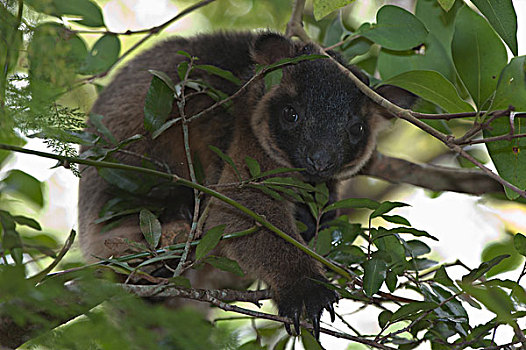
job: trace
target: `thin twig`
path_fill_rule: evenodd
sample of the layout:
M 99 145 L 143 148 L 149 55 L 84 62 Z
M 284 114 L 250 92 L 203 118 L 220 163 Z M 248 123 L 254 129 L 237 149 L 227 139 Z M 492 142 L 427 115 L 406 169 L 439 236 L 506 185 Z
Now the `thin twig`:
M 185 107 L 186 103 L 185 96 L 185 89 L 188 78 L 193 66 L 194 58 L 192 57 L 189 63 L 182 83 L 182 87 L 177 104 L 180 116 L 182 119 L 182 126 L 185 153 L 190 176 L 192 182 L 197 184 L 197 180 L 193 163 L 190 146 L 188 123 L 186 116 Z M 190 250 L 191 243 L 193 240 L 198 224 L 200 204 L 200 192 L 194 188 L 194 211 L 192 219 L 191 228 L 187 238 L 184 251 L 173 275 L 174 277 L 178 276 L 183 272 L 183 268 L 186 264 L 186 260 Z
M 69 250 L 71 247 L 75 239 L 76 233 L 73 229 L 70 233 L 60 252 L 49 266 L 28 279 L 34 283 L 37 283 L 44 279 L 47 275 L 49 273 L 55 268 Z
M 526 133 L 516 134 L 508 133 L 508 134 L 492 137 L 480 139 L 466 141 L 460 144 L 463 145 L 468 145 L 486 143 L 494 142 L 499 141 L 509 141 L 513 139 L 521 138 L 525 138 L 526 137 Z

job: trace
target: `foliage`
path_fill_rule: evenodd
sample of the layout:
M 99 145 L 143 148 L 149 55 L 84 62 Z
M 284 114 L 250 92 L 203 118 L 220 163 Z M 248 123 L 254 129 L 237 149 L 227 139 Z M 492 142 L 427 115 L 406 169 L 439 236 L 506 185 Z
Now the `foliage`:
M 73 94 L 108 74 L 129 52 L 121 53 L 121 41 L 126 34 L 107 31 L 101 7 L 92 0 L 1 0 L 0 13 L 0 145 L 23 146 L 23 135 L 43 138 L 60 157 L 59 165 L 72 167 L 72 163 L 97 162 L 99 174 L 116 188 L 111 200 L 106 203 L 98 221 L 109 229 L 131 215 L 137 216 L 146 244 L 125 242 L 134 253 L 53 274 L 34 262 L 46 257 L 52 269 L 62 258 L 55 241 L 46 234 L 28 236 L 25 230 L 41 231 L 40 223 L 29 217 L 14 214 L 9 202 L 16 200 L 28 207 L 44 206 L 43 183 L 18 169 L 10 170 L 0 181 L 0 323 L 8 323 L 17 331 L 29 328 L 36 330 L 22 339 L 0 345 L 15 347 L 30 339 L 26 347 L 36 346 L 53 349 L 142 349 L 265 348 L 284 349 L 293 342 L 281 327 L 256 327 L 257 338 L 248 340 L 222 327 L 213 325 L 191 310 L 170 311 L 154 303 L 146 303 L 118 288 L 109 273 L 95 280 L 93 269 L 112 270 L 132 280 L 138 275 L 161 286 L 190 286 L 183 276 L 162 280 L 150 275 L 150 266 L 169 265 L 167 261 L 183 259 L 190 246 L 196 246 L 195 260 L 184 266 L 198 269 L 205 263 L 243 276 L 237 262 L 210 254 L 221 239 L 235 239 L 258 229 L 224 236 L 224 224 L 210 229 L 201 240 L 162 247 L 160 216 L 166 208 L 137 201 L 138 195 L 171 190 L 174 185 L 168 168 L 145 155 L 140 155 L 144 167 L 132 171 L 103 166 L 116 163 L 112 155 L 144 137 L 156 138 L 182 120 L 169 118 L 173 104 L 185 104 L 185 93 L 205 93 L 217 101 L 215 108 L 229 108 L 231 98 L 204 81 L 188 79 L 191 70 L 202 70 L 242 86 L 251 83 L 217 67 L 199 64 L 198 58 L 190 57 L 177 67 L 181 82 L 174 83 L 164 72 L 151 71 L 152 80 L 144 106 L 144 125 L 149 134 L 118 140 L 104 125 L 104 116 L 89 115 L 96 130 L 84 131 L 86 111 L 74 101 Z M 304 183 L 292 175 L 301 169 L 263 169 L 254 158 L 247 157 L 244 164 L 235 164 L 231 158 L 212 145 L 211 149 L 239 175 L 237 186 L 257 189 L 280 201 L 288 200 L 306 204 L 317 225 L 317 234 L 305 250 L 329 268 L 330 286 L 344 298 L 381 308 L 378 334 L 347 339 L 391 349 L 411 349 L 425 342 L 435 349 L 497 347 L 491 335 L 501 326 L 512 327 L 515 336 L 510 343 L 526 343 L 520 324 L 526 317 L 526 291 L 518 282 L 526 273 L 524 267 L 517 280 L 497 278 L 500 273 L 517 269 L 526 257 L 526 236 L 512 231 L 506 241 L 489 245 L 482 253 L 483 263 L 454 281 L 447 272 L 453 265 L 430 260 L 428 241 L 437 238 L 395 213 L 404 203 L 353 197 L 331 202 L 326 185 Z M 523 191 L 526 187 L 526 140 L 523 136 L 526 97 L 525 56 L 517 56 L 516 17 L 512 1 L 472 0 L 480 14 L 459 0 L 416 0 L 415 15 L 392 4 L 381 7 L 374 23 L 365 23 L 355 29 L 348 26 L 340 9 L 351 1 L 314 0 L 313 17 L 306 16 L 306 26 L 319 35 L 315 38 L 370 74 L 377 86 L 391 84 L 405 88 L 428 102 L 419 112 L 447 115 L 441 120 L 441 130 L 463 132 L 465 145 L 479 137 L 485 144 L 500 177 Z M 229 17 L 242 25 L 269 15 L 276 27 L 286 22 L 291 5 L 278 1 L 254 2 L 251 12 Z M 264 77 L 268 88 L 281 82 L 281 67 L 318 57 L 302 56 L 259 69 L 256 74 Z M 214 25 L 225 26 L 223 12 L 226 6 L 235 14 L 249 4 L 248 0 L 237 7 L 216 3 L 202 11 Z M 368 214 L 365 225 L 350 222 L 346 214 L 325 222 L 322 216 L 340 209 L 357 209 Z M 489 310 L 495 317 L 485 324 L 471 325 L 467 306 Z M 309 332 L 302 331 L 301 341 L 308 350 L 321 348 Z M 81 33 L 86 29 L 101 31 L 91 46 Z M 195 163 L 197 183 L 186 180 L 185 185 L 200 190 L 198 162 Z M 93 146 L 77 158 L 73 145 Z M 397 297 L 404 288 L 414 291 L 412 299 Z M 242 178 L 237 166 L 248 168 L 251 178 Z M 518 199 L 520 194 L 506 187 L 509 200 Z M 5 149 L 0 151 L 0 168 L 9 155 Z M 453 118 L 447 113 L 467 113 L 463 118 Z M 508 61 L 506 45 L 515 57 Z M 161 178 L 153 170 L 164 172 Z

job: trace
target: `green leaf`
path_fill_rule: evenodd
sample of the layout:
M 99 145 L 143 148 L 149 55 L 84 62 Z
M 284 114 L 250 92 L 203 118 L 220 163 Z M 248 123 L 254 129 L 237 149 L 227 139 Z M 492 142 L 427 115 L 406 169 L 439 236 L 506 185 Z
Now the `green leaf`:
M 517 31 L 517 18 L 512 0 L 472 0 L 473 4 L 477 7 L 508 46 L 514 55 L 518 56 Z
M 455 287 L 455 285 L 453 281 L 448 275 L 444 266 L 441 266 L 435 273 L 433 280 L 447 287 Z
M 247 156 L 246 158 L 245 156 L 245 162 L 249 170 L 250 174 L 253 178 L 257 178 L 260 175 L 261 171 L 259 163 L 253 158 Z
M 253 187 L 258 189 L 260 190 L 267 195 L 274 199 L 279 201 L 283 201 L 284 199 L 279 193 L 274 190 L 280 190 L 282 189 L 278 186 L 272 186 L 258 185 L 252 186 L 254 185 L 249 185 L 249 187 Z
M 526 138 L 518 138 L 510 141 L 505 140 L 486 143 L 489 154 L 500 176 L 521 189 L 526 189 L 526 176 L 521 175 L 526 173 Z M 497 89 L 491 110 L 500 110 L 507 109 L 510 105 L 514 106 L 516 111 L 526 112 L 526 77 L 525 73 L 526 65 L 526 56 L 521 56 L 512 59 L 502 72 L 498 82 Z M 499 136 L 509 133 L 510 127 L 510 122 L 508 118 L 496 118 L 490 125 L 490 127 L 483 130 L 484 138 Z M 522 118 L 514 118 L 515 131 L 517 134 L 526 132 L 526 127 Z M 506 193 L 509 199 L 516 199 L 520 195 L 515 192 L 509 191 L 506 187 Z
M 425 270 L 434 266 L 438 264 L 438 262 L 436 261 L 424 258 L 416 258 L 412 259 L 407 262 L 408 270 L 413 271 L 420 271 Z
M 329 14 L 336 10 L 349 4 L 355 0 L 313 0 L 313 12 L 315 20 L 318 21 Z
M 78 23 L 90 27 L 103 27 L 104 24 L 102 12 L 99 6 L 90 0 L 52 0 L 46 1 L 34 0 L 30 0 L 26 2 L 36 10 L 44 13 L 58 17 L 61 17 L 65 15 L 68 15 L 82 18 L 79 20 L 74 20 Z
M 39 104 L 49 105 L 49 100 L 54 100 L 58 95 L 74 84 L 77 79 L 76 74 L 80 69 L 88 53 L 84 42 L 79 36 L 56 23 L 43 23 L 36 28 L 28 47 L 30 92 L 32 93 L 32 107 L 41 107 Z
M 170 252 L 163 254 L 158 255 L 152 258 L 146 260 L 137 265 L 137 268 L 143 267 L 152 264 L 159 262 L 166 262 L 167 260 L 176 259 L 180 259 L 182 255 L 178 255 L 175 251 L 170 251 Z
M 461 286 L 464 291 L 468 293 L 477 300 L 486 306 L 486 308 L 496 314 L 498 320 L 508 323 L 514 321 L 511 313 L 515 308 L 511 297 L 499 287 L 480 287 L 465 283 L 462 283 Z
M 181 81 L 184 81 L 186 76 L 187 76 L 187 73 L 190 66 L 189 67 L 189 62 L 185 61 L 183 61 L 178 64 L 177 69 L 178 76 Z
M 175 92 L 175 85 L 172 79 L 164 72 L 156 70 L 150 69 L 152 70 L 148 70 L 149 73 L 157 77 L 162 80 L 166 85 L 168 87 L 173 91 Z
M 460 302 L 456 298 L 452 298 L 452 293 L 438 285 L 430 285 L 432 292 L 427 286 L 423 286 L 422 290 L 425 297 L 426 301 L 432 301 L 442 305 L 434 310 L 434 313 L 441 319 L 446 319 L 454 323 L 454 327 L 456 331 L 464 336 L 467 335 L 466 331 L 461 324 L 468 326 L 468 314 Z
M 318 233 L 316 241 L 316 247 L 315 251 L 319 254 L 323 256 L 329 253 L 332 247 L 332 230 L 330 229 L 324 229 Z
M 421 256 L 427 254 L 431 252 L 431 248 L 428 245 L 421 241 L 417 240 L 409 240 L 411 241 L 403 242 L 406 249 L 406 256 L 409 257 L 416 257 Z
M 390 270 L 389 270 L 386 275 L 386 278 L 385 283 L 391 293 L 393 293 L 396 289 L 396 288 L 398 281 L 397 275 L 394 271 Z
M 87 75 L 90 74 L 96 74 L 104 72 L 111 68 L 119 58 L 120 49 L 121 47 L 119 37 L 113 34 L 105 34 L 96 41 L 79 72 Z
M 459 75 L 474 101 L 479 110 L 481 109 L 486 101 L 491 97 L 495 90 L 497 85 L 497 78 L 507 62 L 507 54 L 504 46 L 500 39 L 495 33 L 485 19 L 465 5 L 458 13 L 455 25 L 455 32 L 452 43 L 452 53 L 454 62 Z
M 397 228 L 386 230 L 387 232 L 392 234 L 397 233 L 408 233 L 413 235 L 419 237 L 423 236 L 424 237 L 430 238 L 434 240 L 438 241 L 438 239 L 427 232 L 422 230 L 415 229 L 410 227 L 397 227 Z
M 337 43 L 341 40 L 344 33 L 349 34 L 350 32 L 346 30 L 342 22 L 341 16 L 336 16 L 331 23 L 327 28 L 322 42 L 323 47 L 328 47 L 333 45 Z
M 274 86 L 278 86 L 281 82 L 283 75 L 282 69 L 276 69 L 265 74 L 264 78 L 265 86 L 265 91 L 267 92 L 271 90 Z
M 5 192 L 15 196 L 18 196 L 31 202 L 41 208 L 44 206 L 43 191 L 43 184 L 32 176 L 22 171 L 14 169 L 8 172 L 7 176 L 2 180 L 0 182 L 0 192 Z
M 154 75 L 152 78 L 150 86 L 147 93 L 144 108 L 144 126 L 146 130 L 152 133 L 158 130 L 165 122 L 169 116 L 172 110 L 175 97 L 171 88 L 160 78 Z
M 419 19 L 409 12 L 399 7 L 391 5 L 384 5 L 377 13 L 377 23 L 373 25 L 365 23 L 357 29 L 357 33 L 388 49 L 395 50 L 409 50 L 423 43 L 427 36 L 428 32 L 424 25 Z
M 240 85 L 242 84 L 241 80 L 235 76 L 232 72 L 225 70 L 222 69 L 216 66 L 210 65 L 195 65 L 193 66 L 195 69 L 199 69 L 220 77 L 229 81 L 239 86 Z
M 4 6 L 0 6 L 0 18 L 2 19 L 0 22 L 0 66 L 4 75 L 11 72 L 17 63 L 21 46 L 23 41 L 22 32 L 18 28 L 17 18 L 10 13 Z M 5 86 L 0 84 L 0 91 L 5 91 Z M 4 79 L 0 79 L 0 82 L 4 83 Z M 8 58 L 10 62 L 6 62 Z
M 273 350 L 286 350 L 286 347 L 288 343 L 292 338 L 293 337 L 287 334 L 288 335 L 283 336 L 274 346 L 272 349 Z
M 242 277 L 245 274 L 236 261 L 229 259 L 225 257 L 213 256 L 207 256 L 203 261 L 215 267 L 224 271 L 230 272 Z
M 383 310 L 378 316 L 378 321 L 380 328 L 382 328 L 383 329 L 390 321 L 392 317 L 393 314 L 394 313 L 388 310 Z
M 226 226 L 227 225 L 219 225 L 209 229 L 201 239 L 199 243 L 196 248 L 195 259 L 198 260 L 200 259 L 215 248 L 219 242 L 222 235 Z
M 181 118 L 174 118 L 176 119 L 171 119 L 166 122 L 153 132 L 151 136 L 154 140 L 157 138 L 164 132 L 172 126 L 181 120 Z
M 90 123 L 96 128 L 98 132 L 99 132 L 109 141 L 113 144 L 117 144 L 118 142 L 114 136 L 111 132 L 103 123 L 103 116 L 98 114 L 90 113 L 89 118 Z
M 524 288 L 515 281 L 507 280 L 503 280 L 493 279 L 484 283 L 485 286 L 498 286 L 504 288 L 510 289 L 512 291 L 511 295 L 514 300 L 518 303 L 524 306 L 526 305 L 526 292 Z
M 331 204 L 326 207 L 323 211 L 323 213 L 330 212 L 328 211 L 344 208 L 365 208 L 374 210 L 381 206 L 379 202 L 370 199 L 364 198 L 347 198 L 349 199 L 344 199 Z
M 446 11 L 449 11 L 453 6 L 455 2 L 455 0 L 438 0 L 438 2 L 442 8 Z
M 57 10 L 60 15 L 71 15 L 78 16 L 82 18 L 81 20 L 77 21 L 77 23 L 87 26 L 92 27 L 103 27 L 104 25 L 103 17 L 102 12 L 99 6 L 93 2 L 88 0 L 53 0 Z
M 486 274 L 488 278 L 504 272 L 511 271 L 517 268 L 521 264 L 523 259 L 521 255 L 514 249 L 514 240 L 510 237 L 506 239 L 507 240 L 492 243 L 486 246 L 483 250 L 481 256 L 482 261 L 491 261 L 494 257 L 507 256 L 509 257 L 498 264 L 492 267 Z
M 215 147 L 216 146 L 209 145 L 208 147 L 215 153 L 224 161 L 232 167 L 239 180 L 241 181 L 242 179 L 237 167 L 231 157 L 222 152 L 219 148 Z
M 416 70 L 403 73 L 382 82 L 382 84 L 389 84 L 401 87 L 437 105 L 449 113 L 468 112 L 473 111 L 473 107 L 465 101 L 461 99 L 454 85 L 441 74 L 437 72 L 433 71 Z
M 462 277 L 462 283 L 471 283 L 476 280 L 484 276 L 490 269 L 499 264 L 503 260 L 509 257 L 510 255 L 506 254 L 504 255 L 500 255 L 488 261 L 481 263 L 478 268 L 475 269 L 466 275 Z
M 387 265 L 385 261 L 381 259 L 377 258 L 373 258 L 365 262 L 362 265 L 364 269 L 363 286 L 364 291 L 366 295 L 370 297 L 379 291 L 381 286 L 386 278 Z
M 308 350 L 324 350 L 319 343 L 310 332 L 305 329 L 301 329 L 301 337 L 302 343 L 305 349 Z
M 328 203 L 329 197 L 329 193 L 327 185 L 324 183 L 318 183 L 320 184 L 316 184 L 315 188 L 316 188 L 315 196 L 315 200 L 319 207 L 323 207 Z
M 416 49 L 401 51 L 389 50 L 385 48 L 381 48 L 378 58 L 377 66 L 382 79 L 389 79 L 405 72 L 416 70 L 426 70 L 435 71 L 441 74 L 454 84 L 456 77 L 453 61 L 449 52 L 439 40 L 435 34 L 429 33 L 422 46 Z
M 177 276 L 169 279 L 170 283 L 174 284 L 174 285 L 186 288 L 191 288 L 191 283 L 189 279 L 183 276 Z
M 182 50 L 179 50 L 178 49 L 177 54 L 185 56 L 186 58 L 190 59 L 193 57 L 190 54 Z
M 399 215 L 381 215 L 382 218 L 387 221 L 393 223 L 407 226 L 411 226 L 410 222 L 405 218 Z
M 373 238 L 374 243 L 380 251 L 384 251 L 391 257 L 390 264 L 402 262 L 401 261 L 405 262 L 405 251 L 404 247 L 400 241 L 398 237 L 392 234 L 386 235 L 387 230 L 382 227 L 377 228 L 379 229 L 371 229 L 371 233 Z
M 517 233 L 514 237 L 514 246 L 515 248 L 521 255 L 526 256 L 526 236 L 522 235 L 521 233 Z
M 416 301 L 418 302 L 413 302 L 409 304 L 404 305 L 397 310 L 391 317 L 391 322 L 396 322 L 405 319 L 411 319 L 415 315 L 421 312 L 425 312 L 432 309 L 436 308 L 437 304 L 433 302 L 426 302 Z
M 23 260 L 22 251 L 23 244 L 19 234 L 14 227 L 16 227 L 14 219 L 7 211 L 0 210 L 0 225 L 2 229 L 2 235 L 0 236 L 3 249 L 8 250 L 11 256 L 16 264 L 22 264 Z
M 386 201 L 381 203 L 379 207 L 374 210 L 370 215 L 371 220 L 372 219 L 381 216 L 387 213 L 396 208 L 401 207 L 409 206 L 408 204 L 400 202 L 394 202 Z
M 42 229 L 39 223 L 35 220 L 34 219 L 23 216 L 13 216 L 14 221 L 18 224 L 21 225 L 27 226 L 39 231 L 43 230 Z
M 162 234 L 162 230 L 161 225 L 156 216 L 151 212 L 147 209 L 142 209 L 139 214 L 140 224 L 140 228 L 143 235 L 145 239 L 149 245 L 151 249 L 155 249 L 158 245 Z
M 365 253 L 358 247 L 353 245 L 344 245 L 339 247 L 338 247 L 329 254 L 330 259 L 338 262 L 347 266 L 354 264 L 360 264 L 364 262 L 367 257 Z
M 458 0 L 453 2 L 453 7 L 447 11 L 444 10 L 436 0 L 418 0 L 416 3 L 415 12 L 415 16 L 422 21 L 429 31 L 430 36 L 436 37 L 436 42 L 444 49 L 448 58 L 448 62 L 453 68 L 453 61 L 451 55 L 451 40 L 453 40 L 453 35 L 455 31 L 455 20 L 457 16 L 458 10 L 462 7 L 463 1 Z M 455 82 L 451 77 L 439 71 L 447 78 L 453 82 Z M 453 71 L 453 78 L 455 78 L 455 74 Z
M 358 37 L 341 46 L 342 53 L 345 59 L 349 61 L 355 57 L 366 53 L 370 50 L 373 43 L 370 40 L 363 37 Z
M 273 175 L 287 173 L 291 173 L 298 172 L 306 169 L 302 168 L 290 168 L 280 167 L 282 168 L 278 168 L 263 172 L 258 176 L 261 178 Z
M 153 186 L 168 182 L 168 180 L 159 178 L 158 176 L 141 174 L 131 171 L 119 169 L 103 168 L 97 168 L 98 173 L 104 180 L 118 188 L 136 195 L 137 194 L 146 194 L 150 192 Z

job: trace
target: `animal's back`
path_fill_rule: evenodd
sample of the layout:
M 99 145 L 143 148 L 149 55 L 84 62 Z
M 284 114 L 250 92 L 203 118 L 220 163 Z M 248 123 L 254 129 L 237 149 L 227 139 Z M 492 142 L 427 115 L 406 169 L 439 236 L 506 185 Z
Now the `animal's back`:
M 119 141 L 137 134 L 144 135 L 143 139 L 126 148 L 127 153 L 116 153 L 114 158 L 128 164 L 141 165 L 143 157 L 168 166 L 171 172 L 189 178 L 184 148 L 183 135 L 180 126 L 173 126 L 153 141 L 144 128 L 144 107 L 146 95 L 152 78 L 151 70 L 163 71 L 175 82 L 180 81 L 177 71 L 178 64 L 187 59 L 178 52 L 183 51 L 197 58 L 195 65 L 211 65 L 230 71 L 242 80 L 250 76 L 253 63 L 249 52 L 256 34 L 247 33 L 220 33 L 200 35 L 192 38 L 176 38 L 165 41 L 139 55 L 127 63 L 99 96 L 92 109 L 92 113 L 102 115 L 104 124 Z M 96 168 L 82 168 L 82 177 L 80 182 L 79 217 L 80 245 L 87 259 L 91 260 L 95 257 L 107 257 L 118 252 L 108 249 L 103 242 L 109 239 L 121 236 L 139 240 L 141 237 L 135 216 L 122 221 L 117 229 L 101 234 L 103 224 L 95 224 L 102 207 L 111 197 L 108 192 L 109 186 L 97 173 Z M 208 145 L 213 145 L 223 150 L 227 150 L 232 134 L 235 116 L 222 108 L 217 108 L 210 114 L 194 121 L 190 125 L 190 141 L 193 153 L 199 155 L 199 161 L 205 171 L 209 184 L 216 181 L 222 165 L 219 159 L 208 149 Z M 191 76 L 198 79 L 202 78 L 227 95 L 234 93 L 240 87 L 219 77 L 195 69 Z M 202 93 L 188 100 L 185 111 L 187 117 L 194 115 L 215 102 Z M 177 200 L 189 204 L 193 199 L 191 191 L 181 189 L 179 193 L 174 193 L 175 199 L 164 198 L 167 202 Z M 171 117 L 179 116 L 176 104 L 174 104 Z

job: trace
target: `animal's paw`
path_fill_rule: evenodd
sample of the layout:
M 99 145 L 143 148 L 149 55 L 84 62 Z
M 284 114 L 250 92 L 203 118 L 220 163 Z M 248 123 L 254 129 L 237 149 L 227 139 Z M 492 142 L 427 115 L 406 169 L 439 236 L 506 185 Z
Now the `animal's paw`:
M 339 298 L 338 294 L 317 281 L 324 282 L 328 282 L 323 276 L 318 276 L 314 278 L 304 278 L 293 285 L 290 285 L 277 291 L 279 315 L 291 318 L 293 322 L 296 336 L 300 334 L 300 317 L 305 312 L 306 317 L 312 322 L 315 339 L 319 339 L 320 327 L 320 318 L 324 308 L 331 314 L 331 321 L 334 321 L 335 315 L 333 305 Z M 294 335 L 288 322 L 285 326 L 287 331 L 290 335 Z

